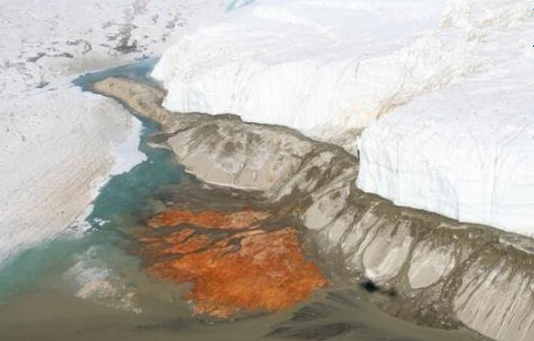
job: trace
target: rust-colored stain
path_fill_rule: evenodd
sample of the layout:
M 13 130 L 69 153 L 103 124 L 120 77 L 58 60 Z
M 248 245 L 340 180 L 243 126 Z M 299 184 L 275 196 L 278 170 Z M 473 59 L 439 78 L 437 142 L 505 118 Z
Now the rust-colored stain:
M 266 218 L 269 214 L 265 212 L 249 210 L 234 212 L 213 211 L 209 210 L 196 212 L 188 210 L 169 210 L 152 217 L 148 222 L 148 226 L 153 228 L 177 226 L 183 224 L 189 224 L 204 228 L 215 229 L 243 229 L 251 226 Z
M 304 257 L 297 229 L 293 227 L 283 227 L 272 232 L 265 231 L 254 226 L 269 215 L 264 212 L 245 211 L 229 213 L 214 211 L 195 212 L 184 210 L 171 210 L 158 215 L 149 220 L 149 226 L 155 229 L 183 224 L 196 225 L 196 229 L 185 228 L 169 233 L 162 237 L 149 237 L 140 239 L 145 245 L 150 260 L 149 274 L 179 283 L 192 282 L 193 287 L 186 297 L 194 302 L 193 310 L 195 314 L 203 313 L 222 318 L 228 318 L 240 312 L 254 313 L 263 311 L 273 312 L 288 308 L 310 296 L 314 290 L 327 286 L 328 282 L 317 265 Z M 223 237 L 207 233 L 204 228 L 225 230 Z M 175 253 L 174 259 L 158 261 L 158 257 Z M 236 229 L 245 230 L 236 233 Z
M 206 234 L 196 234 L 193 229 L 186 228 L 179 231 L 176 231 L 161 237 L 151 237 L 142 239 L 146 246 L 155 251 L 155 256 L 169 254 L 186 254 L 210 246 L 213 242 L 212 238 Z

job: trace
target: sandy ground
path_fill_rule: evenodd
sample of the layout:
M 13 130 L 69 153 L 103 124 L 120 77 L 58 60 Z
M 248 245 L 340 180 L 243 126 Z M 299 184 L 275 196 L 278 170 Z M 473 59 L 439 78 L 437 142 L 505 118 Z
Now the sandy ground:
M 464 331 L 447 331 L 431 329 L 414 326 L 391 317 L 380 311 L 360 296 L 345 289 L 320 292 L 312 301 L 281 313 L 240 320 L 233 322 L 221 322 L 190 317 L 184 302 L 172 304 L 163 302 L 158 308 L 158 312 L 149 311 L 139 314 L 106 308 L 85 300 L 70 297 L 60 292 L 48 290 L 37 291 L 27 295 L 22 295 L 7 305 L 0 306 L 0 333 L 3 341 L 27 340 L 31 341 L 66 340 L 77 341 L 100 340 L 181 340 L 212 341 L 221 340 L 221 334 L 228 340 L 286 340 L 290 339 L 319 340 L 344 340 L 381 341 L 385 340 L 408 341 L 465 341 L 484 340 L 475 335 Z

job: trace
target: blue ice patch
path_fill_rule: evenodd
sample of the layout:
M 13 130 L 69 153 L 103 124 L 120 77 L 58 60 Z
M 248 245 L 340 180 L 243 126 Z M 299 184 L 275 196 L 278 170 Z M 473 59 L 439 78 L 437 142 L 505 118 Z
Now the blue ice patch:
M 257 1 L 258 0 L 234 0 L 226 7 L 226 11 L 231 11 L 251 4 Z

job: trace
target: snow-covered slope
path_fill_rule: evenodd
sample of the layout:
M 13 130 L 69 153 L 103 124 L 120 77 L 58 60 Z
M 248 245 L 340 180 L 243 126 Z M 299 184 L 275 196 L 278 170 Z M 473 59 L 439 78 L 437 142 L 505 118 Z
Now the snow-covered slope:
M 82 93 L 79 88 L 71 87 L 58 91 L 44 91 L 25 97 L 23 101 L 8 100 L 2 103 L 4 107 L 0 121 L 1 132 L 0 175 L 2 182 L 0 193 L 0 236 L 0 261 L 22 247 L 30 245 L 52 236 L 72 223 L 92 200 L 110 175 L 125 172 L 145 158 L 138 150 L 141 123 L 126 112 L 114 101 L 90 94 Z
M 128 170 L 143 159 L 144 155 L 137 151 L 140 123 L 112 100 L 82 92 L 70 84 L 71 75 L 111 66 L 145 56 L 158 55 L 167 44 L 211 16 L 225 11 L 226 0 L 92 0 L 82 1 L 60 0 L 0 0 L 0 237 L 0 262 L 22 248 L 55 235 L 64 229 L 83 213 L 110 175 Z
M 225 10 L 226 0 L 88 0 L 82 1 L 60 0 L 0 0 L 0 94 L 0 98 L 21 96 L 29 88 L 46 85 L 59 77 L 107 67 L 119 63 L 130 62 L 134 59 L 145 56 L 159 56 L 167 45 L 196 27 L 199 23 L 219 14 Z
M 359 148 L 363 161 L 358 183 L 362 189 L 379 194 L 400 204 L 430 210 L 461 220 L 494 225 L 534 236 L 534 212 L 534 184 L 529 177 L 534 171 L 534 161 L 530 162 L 534 114 L 527 100 L 532 97 L 533 12 L 530 0 L 433 0 L 427 1 L 385 0 L 259 0 L 249 4 L 245 2 L 228 12 L 222 21 L 187 35 L 166 51 L 153 73 L 169 91 L 164 104 L 170 110 L 238 114 L 248 121 L 281 124 L 296 128 L 314 137 L 339 143 L 354 152 L 358 147 L 353 134 L 378 119 L 363 135 Z

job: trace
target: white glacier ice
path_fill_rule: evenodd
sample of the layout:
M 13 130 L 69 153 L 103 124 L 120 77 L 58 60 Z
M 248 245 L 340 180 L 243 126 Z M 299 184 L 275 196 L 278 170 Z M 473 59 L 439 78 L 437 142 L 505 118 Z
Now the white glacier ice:
M 512 30 L 487 40 L 480 50 L 488 59 L 486 71 L 473 76 L 464 82 L 420 97 L 388 114 L 369 126 L 363 133 L 359 141 L 361 168 L 357 183 L 359 188 L 389 198 L 396 204 L 436 212 L 461 221 L 485 224 L 534 237 L 534 105 L 534 50 L 532 46 L 534 35 L 533 20 L 519 30 Z
M 476 71 L 481 61 L 467 53 L 471 43 L 460 38 L 464 32 L 440 27 L 446 3 L 439 0 L 420 1 L 404 0 L 261 0 L 241 8 L 228 12 L 218 24 L 202 26 L 197 32 L 185 36 L 165 52 L 153 73 L 169 91 L 164 104 L 168 109 L 184 112 L 199 111 L 210 113 L 235 113 L 250 121 L 280 124 L 299 129 L 316 137 L 334 136 L 341 131 L 361 128 L 392 108 L 407 102 L 419 94 L 443 87 L 466 74 Z
M 163 105 L 171 110 L 183 112 L 232 113 L 240 115 L 247 121 L 286 125 L 320 139 L 333 141 L 361 154 L 361 168 L 357 184 L 361 189 L 381 195 L 399 204 L 429 210 L 460 220 L 491 225 L 529 235 L 534 233 L 534 192 L 534 160 L 534 141 L 531 135 L 534 114 L 528 102 L 532 95 L 534 25 L 531 1 L 432 0 L 426 1 L 384 0 L 259 0 L 228 12 L 219 22 L 204 26 L 179 40 L 166 51 L 153 72 L 169 92 Z M 352 137 L 370 124 L 358 141 Z

